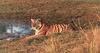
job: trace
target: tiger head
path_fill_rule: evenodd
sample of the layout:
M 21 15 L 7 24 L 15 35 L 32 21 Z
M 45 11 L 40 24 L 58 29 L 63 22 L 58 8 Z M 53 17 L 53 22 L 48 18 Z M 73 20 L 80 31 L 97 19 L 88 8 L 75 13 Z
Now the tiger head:
M 31 19 L 31 23 L 32 27 L 33 30 L 38 31 L 41 26 L 41 24 L 40 19 Z

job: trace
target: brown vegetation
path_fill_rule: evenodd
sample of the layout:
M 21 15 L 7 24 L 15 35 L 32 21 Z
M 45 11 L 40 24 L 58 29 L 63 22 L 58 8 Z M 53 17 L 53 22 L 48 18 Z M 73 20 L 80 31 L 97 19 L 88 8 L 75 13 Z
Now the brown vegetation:
M 31 18 L 29 17 L 34 18 L 40 18 L 43 22 L 43 23 L 51 25 L 52 24 L 56 24 L 56 23 L 60 24 L 64 23 L 66 24 L 70 24 L 70 25 L 73 29 L 73 31 L 70 31 L 66 33 L 60 33 L 50 34 L 50 37 L 42 37 L 34 39 L 27 38 L 31 40 L 27 40 L 26 38 L 23 38 L 16 40 L 5 42 L 1 42 L 0 45 L 0 52 L 3 53 L 100 53 L 100 42 L 99 35 L 100 29 L 99 24 L 100 14 L 100 10 L 99 5 L 85 2 L 79 2 L 65 1 L 67 2 L 63 1 L 59 0 L 60 1 L 54 0 L 29 0 L 28 2 L 28 0 L 24 2 L 25 1 L 23 0 L 23 2 L 19 2 L 22 4 L 22 3 L 26 3 L 25 8 L 29 7 L 31 9 L 29 9 L 22 14 L 23 15 L 29 19 Z M 9 15 L 8 13 L 6 16 Z M 15 3 L 17 3 L 16 1 Z M 29 2 L 30 1 L 32 2 Z M 16 16 L 16 13 L 15 14 Z M 1 16 L 2 18 L 2 15 Z
M 92 29 L 88 31 L 82 31 L 84 30 L 78 31 L 71 31 L 67 33 L 61 33 L 51 34 L 51 37 L 45 38 L 47 37 L 42 37 L 39 39 L 33 39 L 29 40 L 26 44 L 22 42 L 19 41 L 21 40 L 16 40 L 4 43 L 5 44 L 1 44 L 0 48 L 0 52 L 11 53 L 99 53 L 100 51 L 99 45 L 100 45 L 99 35 L 100 29 L 96 28 L 94 29 Z

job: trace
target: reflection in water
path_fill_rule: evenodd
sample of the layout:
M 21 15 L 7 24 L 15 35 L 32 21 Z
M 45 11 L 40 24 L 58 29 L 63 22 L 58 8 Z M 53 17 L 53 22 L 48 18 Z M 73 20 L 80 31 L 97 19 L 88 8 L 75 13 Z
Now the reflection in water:
M 27 34 L 31 32 L 31 27 L 29 27 L 25 25 L 22 25 L 18 26 L 14 25 L 11 27 L 10 25 L 7 29 L 7 33 L 13 33 L 21 35 L 23 35 Z
M 2 29 L 6 30 L 7 31 L 0 30 L 1 31 L 3 31 L 3 33 L 0 33 L 0 39 L 2 39 L 15 38 L 22 37 L 26 35 L 32 34 L 32 31 L 30 26 L 28 25 L 21 24 L 17 24 L 13 23 L 15 24 L 11 24 L 5 25 L 7 24 L 3 25 Z M 4 26 L 5 26 L 5 27 L 4 28 Z

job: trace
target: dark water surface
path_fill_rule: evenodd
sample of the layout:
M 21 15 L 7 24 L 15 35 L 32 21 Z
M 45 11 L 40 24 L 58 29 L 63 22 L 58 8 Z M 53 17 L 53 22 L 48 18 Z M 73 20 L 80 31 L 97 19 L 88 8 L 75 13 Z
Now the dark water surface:
M 25 23 L 22 21 L 10 20 L 6 21 L 4 20 L 0 20 L 0 39 L 4 39 L 9 37 L 14 38 L 22 37 L 23 36 L 28 35 L 32 33 L 31 26 L 30 25 Z

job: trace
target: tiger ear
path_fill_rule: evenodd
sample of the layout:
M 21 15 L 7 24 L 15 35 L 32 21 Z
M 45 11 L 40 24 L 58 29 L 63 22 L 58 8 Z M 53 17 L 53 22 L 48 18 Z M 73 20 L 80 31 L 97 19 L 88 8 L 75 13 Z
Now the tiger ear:
M 34 23 L 35 22 L 34 19 L 30 19 L 32 20 L 30 21 Z

